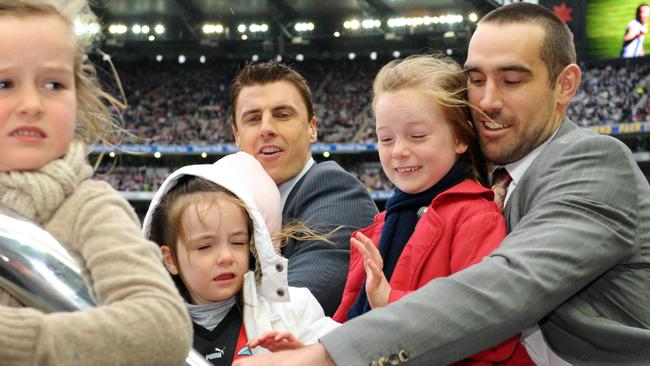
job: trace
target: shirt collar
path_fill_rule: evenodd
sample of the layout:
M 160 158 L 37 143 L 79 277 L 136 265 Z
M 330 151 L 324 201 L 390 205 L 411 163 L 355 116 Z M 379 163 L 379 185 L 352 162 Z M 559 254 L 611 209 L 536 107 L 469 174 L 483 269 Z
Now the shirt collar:
M 504 204 L 508 201 L 510 194 L 516 187 L 518 183 L 528 169 L 539 155 L 546 147 L 555 136 L 559 130 L 559 126 L 550 137 L 544 142 L 525 156 L 525 157 L 515 162 L 507 164 L 504 166 L 497 165 L 493 166 L 492 172 L 500 167 L 504 167 L 512 178 L 512 182 L 508 186 Z
M 289 194 L 298 181 L 303 177 L 312 166 L 315 162 L 313 158 L 310 156 L 303 168 L 295 177 L 285 182 L 278 186 L 280 192 L 281 198 L 281 206 L 283 210 L 287 199 Z

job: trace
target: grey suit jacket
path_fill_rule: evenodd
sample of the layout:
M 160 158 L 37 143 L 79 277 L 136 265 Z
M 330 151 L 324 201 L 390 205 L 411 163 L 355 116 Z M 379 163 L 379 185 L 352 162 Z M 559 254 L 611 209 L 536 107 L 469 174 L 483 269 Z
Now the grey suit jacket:
M 320 340 L 338 365 L 367 365 L 373 360 L 394 355 L 393 360 L 405 359 L 408 365 L 445 365 L 495 345 L 536 323 L 540 325 L 546 341 L 564 360 L 577 365 L 650 365 L 650 187 L 627 148 L 616 139 L 582 130 L 566 119 L 557 134 L 526 172 L 513 192 L 505 209 L 510 233 L 495 252 L 481 262 L 449 277 L 434 280 L 419 290 L 384 308 L 376 309 L 343 325 Z
M 320 233 L 327 233 L 340 226 L 343 227 L 327 238 L 335 244 L 318 241 L 298 241 L 291 239 L 282 249 L 282 254 L 289 259 L 288 280 L 290 286 L 299 287 L 307 287 L 312 292 L 323 308 L 326 315 L 331 316 L 336 310 L 340 302 L 349 267 L 349 243 L 352 231 L 370 225 L 377 211 L 376 206 L 363 185 L 356 178 L 332 161 L 313 165 L 289 193 L 283 211 L 283 224 L 296 219 Z

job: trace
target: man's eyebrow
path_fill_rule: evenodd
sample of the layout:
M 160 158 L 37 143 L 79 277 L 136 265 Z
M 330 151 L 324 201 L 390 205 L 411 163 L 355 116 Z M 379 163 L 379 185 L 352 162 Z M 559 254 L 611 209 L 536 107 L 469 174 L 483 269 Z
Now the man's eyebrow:
M 524 66 L 518 65 L 506 65 L 508 66 L 499 67 L 497 70 L 500 72 L 515 72 L 524 73 L 530 75 L 532 75 L 532 70 Z
M 497 72 L 513 72 L 524 73 L 528 75 L 532 75 L 533 74 L 532 70 L 524 66 L 518 65 L 508 65 L 502 66 L 497 68 Z M 465 65 L 462 71 L 466 74 L 473 72 L 482 72 L 480 67 L 469 65 Z
M 272 109 L 273 111 L 285 109 L 289 109 L 294 111 L 297 109 L 293 106 L 288 104 L 281 104 L 283 105 L 274 106 Z
M 241 115 L 242 117 L 247 115 L 257 113 L 261 111 L 261 109 L 259 108 L 254 108 L 250 109 L 242 111 Z

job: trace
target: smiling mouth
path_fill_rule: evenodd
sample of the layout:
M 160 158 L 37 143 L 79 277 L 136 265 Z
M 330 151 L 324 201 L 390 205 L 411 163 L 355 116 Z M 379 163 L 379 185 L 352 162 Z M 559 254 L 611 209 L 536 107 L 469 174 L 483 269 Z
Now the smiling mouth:
M 395 170 L 398 174 L 411 173 L 415 172 L 421 169 L 421 166 L 414 166 L 416 167 L 411 167 L 395 168 Z
M 271 146 L 273 147 L 264 147 L 259 150 L 259 153 L 265 155 L 272 155 L 280 152 L 283 151 L 282 149 L 276 146 Z
M 510 126 L 506 125 L 494 122 L 495 121 L 484 121 L 483 123 L 485 128 L 488 130 L 499 130 L 504 129 L 509 127 Z

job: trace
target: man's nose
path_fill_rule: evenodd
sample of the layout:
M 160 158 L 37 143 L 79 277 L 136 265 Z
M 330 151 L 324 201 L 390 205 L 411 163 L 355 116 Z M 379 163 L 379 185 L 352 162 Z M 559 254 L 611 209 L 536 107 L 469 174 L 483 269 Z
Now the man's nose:
M 276 129 L 275 122 L 270 114 L 265 114 L 262 116 L 260 130 L 260 135 L 264 137 L 272 137 L 276 135 Z
M 479 106 L 483 111 L 490 112 L 496 112 L 500 111 L 503 107 L 503 101 L 502 96 L 498 87 L 494 82 L 487 81 L 482 91 L 482 96 L 479 102 Z

